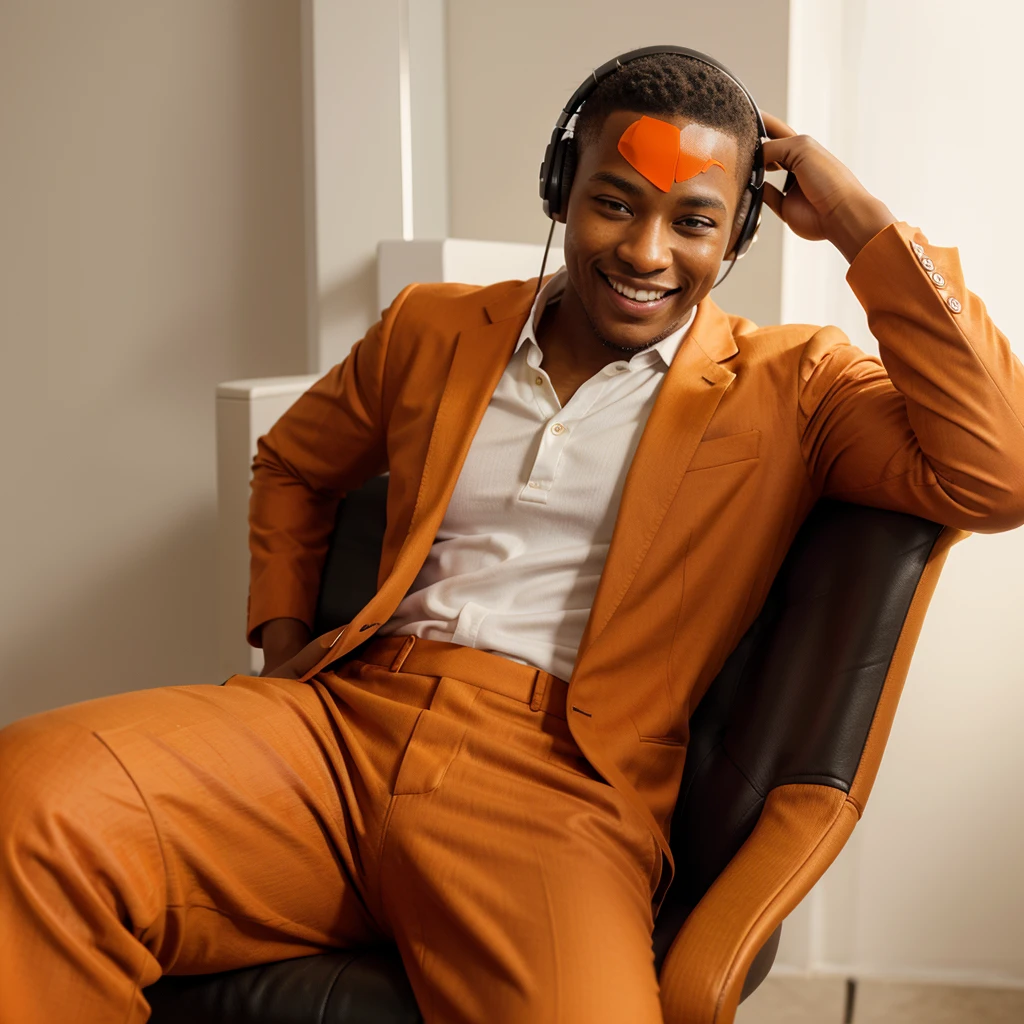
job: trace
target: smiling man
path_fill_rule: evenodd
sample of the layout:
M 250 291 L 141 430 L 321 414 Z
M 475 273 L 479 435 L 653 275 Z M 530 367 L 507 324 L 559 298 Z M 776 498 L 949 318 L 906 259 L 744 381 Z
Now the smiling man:
M 699 301 L 710 291 L 739 222 L 738 207 L 750 203 L 745 191 L 757 142 L 757 127 L 748 105 L 738 96 L 717 128 L 695 122 L 701 103 L 690 101 L 691 115 L 680 114 L 678 101 L 656 119 L 641 111 L 613 107 L 640 101 L 627 87 L 634 81 L 615 81 L 619 95 L 597 92 L 584 107 L 577 128 L 578 165 L 570 198 L 564 248 L 567 272 L 549 285 L 548 300 L 561 285 L 565 291 L 554 315 L 546 315 L 538 333 L 550 365 L 557 364 L 556 352 L 572 352 L 584 371 L 596 369 L 613 358 L 656 345 L 686 325 Z M 680 181 L 658 179 L 659 137 L 643 138 L 634 129 L 649 125 L 674 140 L 676 152 L 701 151 L 700 171 Z M 700 129 L 699 146 L 694 146 L 693 129 Z
M 394 940 L 427 1024 L 646 1024 L 679 1019 L 689 973 L 670 951 L 660 978 L 654 969 L 651 930 L 675 869 L 668 839 L 694 707 L 761 607 L 791 540 L 819 497 L 832 497 L 909 512 L 976 532 L 1012 529 L 1024 522 L 1024 369 L 963 279 L 955 249 L 940 249 L 895 216 L 826 150 L 768 114 L 763 146 L 755 106 L 735 80 L 705 57 L 679 53 L 627 54 L 595 75 L 562 164 L 548 163 L 547 211 L 565 222 L 566 268 L 545 282 L 409 286 L 361 341 L 260 439 L 252 486 L 249 638 L 265 650 L 265 677 L 129 693 L 32 717 L 0 733 L 0 1017 L 25 1024 L 146 1020 L 145 987 L 165 973 L 200 973 Z M 708 296 L 724 260 L 736 258 L 756 229 L 762 167 L 788 169 L 795 183 L 784 194 L 765 184 L 763 201 L 802 237 L 829 240 L 852 262 L 846 279 L 866 310 L 882 359 L 860 352 L 835 327 L 760 326 L 721 311 Z M 349 624 L 310 640 L 319 582 L 339 498 L 388 470 L 388 519 L 376 594 Z

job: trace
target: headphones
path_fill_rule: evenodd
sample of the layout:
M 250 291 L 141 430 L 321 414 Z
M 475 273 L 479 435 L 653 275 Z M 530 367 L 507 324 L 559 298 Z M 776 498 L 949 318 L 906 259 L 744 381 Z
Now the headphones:
M 761 114 L 749 91 L 726 67 L 710 56 L 689 48 L 674 46 L 650 46 L 627 52 L 607 62 L 595 70 L 575 91 L 559 116 L 547 147 L 540 169 L 539 190 L 545 212 L 552 220 L 565 213 L 577 163 L 577 153 L 574 135 L 576 117 L 586 100 L 599 83 L 625 64 L 642 57 L 654 54 L 678 54 L 695 59 L 724 73 L 745 95 L 755 114 L 759 136 L 750 178 L 746 189 L 751 195 L 751 201 L 735 245 L 733 261 L 746 253 L 755 239 L 761 218 L 765 169 L 761 142 L 767 135 Z

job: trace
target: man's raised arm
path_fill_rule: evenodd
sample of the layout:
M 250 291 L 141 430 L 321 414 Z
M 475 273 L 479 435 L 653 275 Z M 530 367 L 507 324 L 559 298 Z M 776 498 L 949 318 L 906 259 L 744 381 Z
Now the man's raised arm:
M 908 512 L 970 531 L 995 532 L 1024 525 L 1024 368 L 988 315 L 982 300 L 967 290 L 956 249 L 932 247 L 924 235 L 897 219 L 839 160 L 812 139 L 797 135 L 788 125 L 766 113 L 765 126 L 774 137 L 763 145 L 767 168 L 787 168 L 794 186 L 783 192 L 765 183 L 765 202 L 798 236 L 831 241 L 851 263 L 846 279 L 867 312 L 869 327 L 879 343 L 880 359 L 852 346 L 839 328 L 823 327 L 807 341 L 800 359 L 798 429 L 802 453 L 817 494 Z

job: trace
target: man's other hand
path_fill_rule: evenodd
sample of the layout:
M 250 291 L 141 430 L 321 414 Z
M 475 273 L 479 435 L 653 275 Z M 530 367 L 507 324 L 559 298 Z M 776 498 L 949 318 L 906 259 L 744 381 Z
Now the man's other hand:
M 261 629 L 261 638 L 264 655 L 264 667 L 260 674 L 261 677 L 281 675 L 288 679 L 292 674 L 286 671 L 278 672 L 283 666 L 308 644 L 312 638 L 311 632 L 303 621 L 293 618 L 277 618 L 265 622 Z

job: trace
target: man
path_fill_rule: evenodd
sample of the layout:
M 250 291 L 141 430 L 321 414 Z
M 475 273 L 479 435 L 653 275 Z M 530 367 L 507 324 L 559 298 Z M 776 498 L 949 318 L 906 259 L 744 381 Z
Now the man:
M 266 678 L 232 677 L 224 687 L 176 687 L 108 698 L 26 719 L 3 733 L 0 1004 L 12 1021 L 144 1021 L 144 988 L 162 973 L 211 971 L 385 939 L 396 941 L 427 1022 L 656 1022 L 672 1014 L 654 971 L 649 933 L 674 868 L 666 836 L 683 766 L 689 714 L 758 610 L 796 529 L 818 498 L 826 495 L 907 511 L 982 533 L 1024 523 L 1024 370 L 963 281 L 955 251 L 931 247 L 822 148 L 768 115 L 764 162 L 796 177 L 786 196 L 766 185 L 766 204 L 801 236 L 832 241 L 852 264 L 847 278 L 867 311 L 883 360 L 864 355 L 835 328 L 762 327 L 722 313 L 707 296 L 743 222 L 757 140 L 750 104 L 729 77 L 683 56 L 631 60 L 593 90 L 577 123 L 578 161 L 564 217 L 566 266 L 534 299 L 536 282 L 406 288 L 366 337 L 261 439 L 252 483 L 250 637 L 266 651 Z M 309 641 L 319 575 L 339 495 L 388 469 L 388 521 L 377 594 L 349 625 Z

